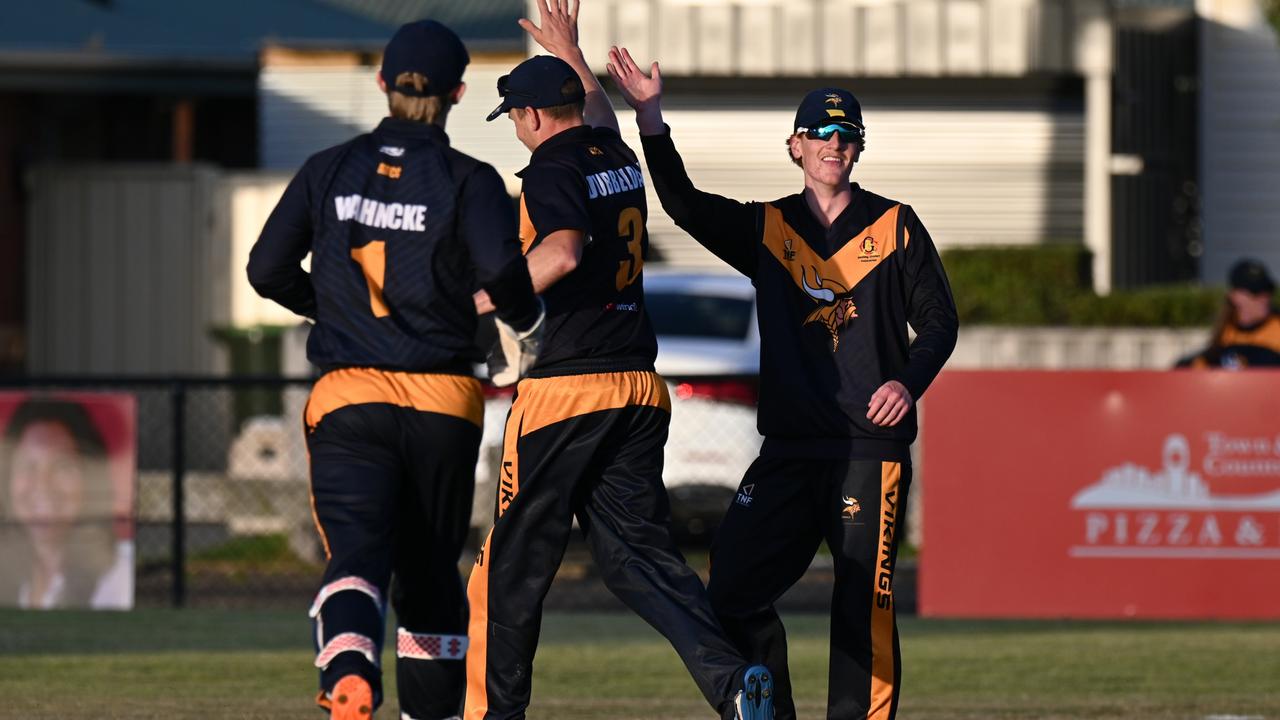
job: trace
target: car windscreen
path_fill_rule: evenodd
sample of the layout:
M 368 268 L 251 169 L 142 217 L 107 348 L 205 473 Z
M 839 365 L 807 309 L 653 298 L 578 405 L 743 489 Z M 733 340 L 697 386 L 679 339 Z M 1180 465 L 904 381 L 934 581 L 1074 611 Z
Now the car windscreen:
M 752 300 L 741 298 L 656 291 L 647 291 L 645 295 L 646 308 L 656 333 L 661 336 L 705 337 L 741 340 L 746 337 L 751 319 Z

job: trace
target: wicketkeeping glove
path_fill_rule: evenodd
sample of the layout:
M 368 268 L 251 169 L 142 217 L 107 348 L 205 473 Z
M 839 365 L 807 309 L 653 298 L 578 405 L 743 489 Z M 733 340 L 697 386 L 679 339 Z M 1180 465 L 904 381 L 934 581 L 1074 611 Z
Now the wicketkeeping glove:
M 539 297 L 539 315 L 531 327 L 523 331 L 517 331 L 502 321 L 496 320 L 499 341 L 488 357 L 489 380 L 496 386 L 501 387 L 512 385 L 525 375 L 535 362 L 540 351 L 545 328 L 545 307 Z

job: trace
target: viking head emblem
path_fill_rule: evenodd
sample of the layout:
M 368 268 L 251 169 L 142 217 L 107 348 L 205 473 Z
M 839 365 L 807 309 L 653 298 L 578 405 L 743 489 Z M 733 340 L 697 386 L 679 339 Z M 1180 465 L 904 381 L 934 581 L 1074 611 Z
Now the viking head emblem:
M 842 500 L 845 506 L 842 511 L 842 515 L 846 517 L 850 520 L 853 520 L 861 509 L 860 504 L 857 499 L 845 496 Z
M 826 328 L 832 340 L 833 352 L 837 349 L 839 340 L 839 330 L 850 321 L 857 316 L 856 308 L 851 298 L 851 292 L 835 281 L 829 280 L 824 281 L 814 266 L 814 284 L 809 283 L 806 270 L 802 268 L 802 285 L 805 292 L 820 306 L 805 319 L 804 324 L 818 322 Z

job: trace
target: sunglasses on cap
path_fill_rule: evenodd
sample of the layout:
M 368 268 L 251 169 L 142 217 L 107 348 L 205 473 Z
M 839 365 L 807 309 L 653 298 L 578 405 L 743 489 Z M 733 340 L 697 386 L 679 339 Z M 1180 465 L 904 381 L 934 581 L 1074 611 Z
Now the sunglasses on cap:
M 533 93 L 517 90 L 512 90 L 509 85 L 510 75 L 504 75 L 498 79 L 497 87 L 498 93 L 500 97 L 521 97 L 530 98 L 537 97 Z
M 798 128 L 797 132 L 802 132 L 807 139 L 827 141 L 834 135 L 839 135 L 842 142 L 853 144 L 859 141 L 863 138 L 863 130 L 852 126 L 843 124 L 830 124 L 812 128 Z

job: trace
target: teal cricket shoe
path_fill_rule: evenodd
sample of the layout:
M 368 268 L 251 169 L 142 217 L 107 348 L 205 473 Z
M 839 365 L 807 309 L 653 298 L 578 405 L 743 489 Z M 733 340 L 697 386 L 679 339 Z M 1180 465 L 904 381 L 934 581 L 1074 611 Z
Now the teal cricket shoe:
M 769 671 L 764 665 L 755 665 L 748 668 L 743 674 L 743 688 L 735 698 L 736 720 L 774 720 L 773 699 L 773 681 Z

